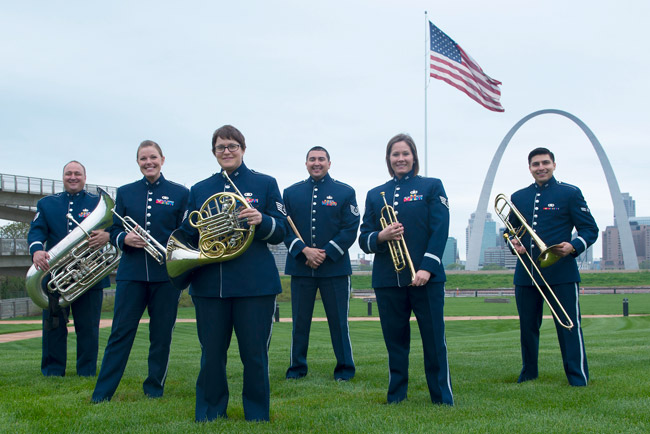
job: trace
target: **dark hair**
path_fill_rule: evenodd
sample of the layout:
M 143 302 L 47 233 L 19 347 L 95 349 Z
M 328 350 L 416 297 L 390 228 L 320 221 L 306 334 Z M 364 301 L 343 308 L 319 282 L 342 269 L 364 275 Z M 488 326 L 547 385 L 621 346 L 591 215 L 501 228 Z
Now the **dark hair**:
M 137 149 L 136 156 L 136 160 L 137 160 L 139 153 L 139 152 L 142 148 L 149 147 L 155 147 L 159 153 L 162 158 L 164 158 L 164 156 L 162 150 L 159 145 L 155 142 L 150 140 L 146 140 L 142 142 L 141 142 Z
M 407 134 L 398 134 L 389 140 L 386 149 L 386 162 L 389 174 L 392 176 L 396 176 L 391 166 L 390 161 L 390 155 L 392 150 L 392 146 L 397 143 L 402 141 L 406 143 L 410 148 L 413 155 L 413 174 L 417 175 L 419 171 L 419 160 L 416 146 L 411 136 Z
M 82 167 L 84 174 L 85 177 L 86 173 L 86 169 L 84 165 L 78 161 L 76 160 L 72 160 L 70 161 L 64 165 L 63 172 L 65 175 L 65 170 L 68 165 L 72 163 L 74 163 L 78 164 Z
M 543 147 L 539 147 L 534 149 L 528 154 L 528 164 L 530 165 L 532 158 L 538 155 L 549 155 L 551 159 L 552 162 L 555 162 L 555 158 L 553 152 L 552 152 L 548 149 Z
M 328 152 L 324 147 L 320 146 L 315 146 L 310 149 L 309 150 L 306 156 L 306 160 L 308 160 L 310 152 L 315 151 L 322 151 L 326 153 L 327 159 L 329 162 L 330 160 L 330 156 Z
M 233 126 L 229 125 L 224 125 L 216 130 L 213 134 L 212 139 L 212 151 L 214 155 L 217 137 L 224 139 L 233 140 L 237 142 L 241 147 L 242 151 L 246 149 L 245 139 L 242 133 L 238 129 Z

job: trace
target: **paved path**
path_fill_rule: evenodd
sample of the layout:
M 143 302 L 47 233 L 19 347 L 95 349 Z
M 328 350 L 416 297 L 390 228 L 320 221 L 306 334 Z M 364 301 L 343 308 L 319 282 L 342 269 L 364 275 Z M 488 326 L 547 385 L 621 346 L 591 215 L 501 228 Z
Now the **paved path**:
M 0 344 L 3 343 L 42 337 L 42 330 L 34 330 L 34 331 L 0 334 Z M 445 317 L 445 321 L 491 320 L 516 320 L 519 316 L 455 316 L 451 317 Z M 41 324 L 41 320 L 18 320 L 14 321 L 4 320 L 0 320 L 0 324 Z M 348 321 L 379 321 L 379 317 L 350 317 Z M 582 318 L 606 318 L 623 317 L 623 315 L 582 315 Z M 112 319 L 102 319 L 100 322 L 100 328 L 106 328 L 112 325 Z M 182 319 L 178 318 L 176 323 L 195 323 L 196 319 Z M 327 318 L 313 318 L 312 322 L 326 322 Z M 280 322 L 291 322 L 292 318 L 280 318 Z M 631 314 L 630 317 L 649 316 L 645 314 Z M 74 326 L 68 326 L 69 333 L 75 333 Z M 141 319 L 140 323 L 148 323 L 150 319 Z M 544 316 L 544 319 L 551 319 L 551 316 Z M 414 316 L 410 320 L 415 321 Z

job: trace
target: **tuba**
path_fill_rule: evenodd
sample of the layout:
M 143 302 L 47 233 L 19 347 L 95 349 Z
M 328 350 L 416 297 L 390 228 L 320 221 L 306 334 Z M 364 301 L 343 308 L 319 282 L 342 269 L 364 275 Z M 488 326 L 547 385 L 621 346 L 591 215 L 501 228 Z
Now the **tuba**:
M 86 217 L 82 223 L 77 223 L 71 215 L 67 214 L 67 218 L 75 223 L 77 227 L 48 251 L 50 269 L 46 271 L 37 269 L 33 264 L 26 274 L 26 288 L 29 295 L 35 304 L 44 309 L 48 309 L 49 303 L 48 292 L 59 295 L 59 306 L 66 307 L 116 268 L 120 260 L 121 252 L 109 243 L 98 249 L 91 249 L 88 242 L 90 232 L 107 228 L 111 225 L 113 220 L 111 212 L 114 205 L 113 199 L 103 190 L 99 188 L 100 200 L 93 212 Z M 49 274 L 50 278 L 46 286 L 43 282 Z
M 187 218 L 190 225 L 199 231 L 198 248 L 193 247 L 189 238 L 182 230 L 178 229 L 173 232 L 168 240 L 166 252 L 167 272 L 171 282 L 176 288 L 183 289 L 188 286 L 192 272 L 195 268 L 209 264 L 223 262 L 234 259 L 244 253 L 253 241 L 255 226 L 248 225 L 245 220 L 239 219 L 238 215 L 241 210 L 252 207 L 240 192 L 224 170 L 222 174 L 234 189 L 236 193 L 226 192 L 215 193 L 205 201 L 199 210 L 192 211 Z
M 403 235 L 400 240 L 392 240 L 388 241 L 388 245 L 395 271 L 399 273 L 408 266 L 411 274 L 411 280 L 414 280 L 416 273 Z M 380 212 L 380 221 L 382 229 L 383 229 L 393 223 L 398 223 L 395 212 L 393 207 L 387 204 L 385 197 L 385 192 L 381 191 L 381 195 L 385 205 Z M 386 217 L 384 217 L 384 213 L 386 213 Z
M 544 268 L 550 266 L 562 258 L 550 251 L 554 246 L 548 247 L 532 229 L 524 217 L 520 212 L 504 194 L 496 195 L 494 208 L 497 215 L 505 225 L 506 229 L 503 236 L 510 249 L 515 253 L 548 306 L 553 316 L 561 326 L 567 329 L 573 328 L 574 324 L 548 283 L 541 274 L 539 267 Z M 523 257 L 516 250 L 511 240 L 511 237 L 518 240 L 523 246 L 522 237 L 527 233 L 530 235 L 532 240 L 537 246 L 541 252 L 536 261 L 533 260 L 529 252 L 526 250 L 526 256 L 531 264 L 531 268 L 538 274 L 547 292 L 551 295 L 562 314 L 562 319 L 549 301 L 542 288 L 533 275 L 533 272 L 527 267 Z M 519 226 L 515 227 L 511 222 L 509 218 L 512 214 L 519 223 Z

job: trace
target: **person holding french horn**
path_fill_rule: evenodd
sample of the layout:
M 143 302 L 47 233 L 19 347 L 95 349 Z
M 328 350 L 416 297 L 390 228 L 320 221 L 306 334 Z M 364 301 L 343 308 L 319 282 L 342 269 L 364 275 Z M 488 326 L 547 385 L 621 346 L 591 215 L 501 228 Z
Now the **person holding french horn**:
M 143 175 L 142 179 L 118 188 L 114 213 L 114 223 L 110 231 L 112 243 L 121 249 L 123 253 L 117 272 L 113 324 L 92 398 L 92 402 L 110 401 L 122 378 L 141 318 L 146 307 L 150 318 L 149 327 L 149 338 L 148 375 L 143 384 L 144 394 L 151 398 L 162 397 L 168 368 L 171 340 L 177 314 L 180 291 L 171 284 L 165 266 L 165 246 L 171 233 L 181 225 L 187 205 L 189 190 L 183 186 L 166 179 L 160 171 L 166 159 L 156 141 L 144 140 L 137 149 L 137 162 Z
M 238 129 L 226 124 L 215 131 L 212 138 L 212 152 L 222 170 L 191 187 L 187 218 L 180 229 L 170 238 L 170 248 L 181 252 L 177 261 L 173 253 L 168 252 L 168 270 L 171 275 L 187 261 L 192 268 L 187 269 L 187 280 L 190 284 L 189 292 L 195 306 L 198 336 L 202 351 L 200 370 L 196 384 L 195 420 L 199 423 L 227 417 L 229 393 L 226 371 L 227 354 L 234 329 L 243 366 L 243 410 L 246 421 L 270 421 L 270 393 L 268 347 L 270 342 L 276 295 L 282 291 L 278 270 L 267 244 L 280 244 L 285 238 L 286 213 L 277 182 L 273 177 L 253 171 L 245 165 L 243 158 L 247 148 L 244 136 Z M 186 259 L 192 255 L 197 259 Z
M 419 176 L 419 162 L 416 145 L 408 134 L 399 134 L 390 139 L 386 148 L 386 163 L 392 179 L 368 192 L 359 240 L 359 245 L 365 253 L 375 253 L 372 275 L 372 283 L 376 296 L 382 330 L 388 354 L 389 378 L 387 403 L 398 403 L 407 398 L 409 357 L 411 332 L 410 321 L 411 311 L 416 315 L 423 346 L 425 374 L 431 401 L 437 404 L 453 405 L 453 394 L 448 363 L 443 312 L 446 275 L 441 260 L 448 236 L 449 226 L 449 209 L 448 200 L 442 182 L 438 179 Z

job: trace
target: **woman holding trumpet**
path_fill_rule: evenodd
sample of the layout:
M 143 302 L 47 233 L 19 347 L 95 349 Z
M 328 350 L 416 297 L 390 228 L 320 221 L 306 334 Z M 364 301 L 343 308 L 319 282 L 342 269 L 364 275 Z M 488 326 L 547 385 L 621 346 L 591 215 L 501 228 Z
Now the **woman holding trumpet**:
M 359 241 L 360 247 L 367 253 L 374 253 L 372 283 L 376 296 L 382 330 L 389 358 L 389 383 L 387 397 L 388 403 L 397 403 L 407 398 L 410 339 L 410 320 L 411 312 L 415 313 L 423 343 L 425 374 L 432 403 L 453 405 L 453 396 L 448 363 L 443 313 L 445 272 L 441 260 L 448 236 L 449 222 L 449 210 L 447 197 L 440 179 L 418 176 L 419 164 L 417 149 L 410 135 L 400 134 L 390 139 L 386 148 L 386 163 L 392 179 L 368 192 Z
M 105 351 L 98 379 L 92 397 L 93 402 L 109 401 L 115 392 L 123 375 L 141 317 L 146 307 L 150 317 L 149 329 L 150 341 L 148 364 L 148 375 L 143 384 L 144 394 L 151 398 L 162 397 L 167 372 L 172 334 L 175 323 L 180 293 L 170 282 L 165 267 L 165 246 L 172 231 L 181 225 L 187 205 L 189 191 L 185 187 L 165 179 L 161 172 L 165 159 L 159 144 L 146 139 L 139 146 L 137 152 L 137 162 L 143 175 L 142 179 L 118 188 L 114 213 L 114 224 L 111 228 L 111 242 L 123 251 L 116 278 L 117 282 L 112 329 Z

